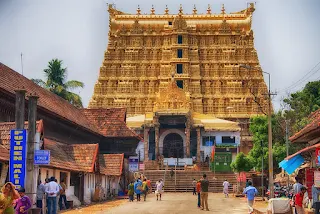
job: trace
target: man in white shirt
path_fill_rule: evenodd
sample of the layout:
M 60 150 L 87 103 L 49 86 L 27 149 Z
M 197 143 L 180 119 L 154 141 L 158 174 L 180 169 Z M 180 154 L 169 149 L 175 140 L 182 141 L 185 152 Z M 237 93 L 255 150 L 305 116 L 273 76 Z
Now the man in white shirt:
M 229 183 L 226 179 L 223 183 L 223 194 L 224 192 L 226 199 L 228 196 L 228 189 L 230 184 Z
M 57 194 L 58 194 L 60 190 L 59 186 L 55 181 L 55 177 L 51 177 L 50 180 L 50 181 L 46 186 L 46 192 L 48 196 L 48 214 L 57 214 Z

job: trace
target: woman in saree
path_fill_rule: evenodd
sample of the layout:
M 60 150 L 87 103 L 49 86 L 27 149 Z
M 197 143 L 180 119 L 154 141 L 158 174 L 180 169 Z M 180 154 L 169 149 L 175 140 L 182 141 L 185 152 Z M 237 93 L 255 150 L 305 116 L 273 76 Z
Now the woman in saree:
M 18 193 L 15 189 L 15 186 L 10 182 L 8 182 L 2 187 L 0 197 L 0 207 L 1 205 L 0 214 L 2 210 L 2 213 L 5 214 L 13 214 L 15 213 L 14 206 L 14 201 L 20 197 Z

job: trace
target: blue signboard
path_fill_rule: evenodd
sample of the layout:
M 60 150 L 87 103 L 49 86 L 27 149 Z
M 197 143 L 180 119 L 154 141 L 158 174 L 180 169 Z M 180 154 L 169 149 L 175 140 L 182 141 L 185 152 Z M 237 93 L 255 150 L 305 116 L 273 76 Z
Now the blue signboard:
M 50 151 L 48 150 L 35 150 L 34 157 L 34 164 L 37 165 L 48 165 L 50 162 Z
M 129 157 L 129 171 L 131 172 L 135 172 L 139 170 L 139 161 L 138 157 Z
M 15 185 L 17 189 L 21 187 L 25 187 L 26 167 L 26 163 L 27 137 L 26 130 L 11 130 L 10 139 L 10 151 L 9 172 L 9 180 Z

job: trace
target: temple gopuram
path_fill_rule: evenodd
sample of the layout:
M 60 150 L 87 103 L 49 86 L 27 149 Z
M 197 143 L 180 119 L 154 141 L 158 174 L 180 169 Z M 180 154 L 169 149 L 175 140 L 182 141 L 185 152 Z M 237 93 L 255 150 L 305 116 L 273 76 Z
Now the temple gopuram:
M 205 161 L 210 157 L 213 145 L 216 145 L 215 155 L 217 171 L 230 171 L 230 164 L 239 150 L 246 153 L 252 148 L 252 138 L 249 132 L 249 121 L 250 117 L 263 114 L 267 109 L 268 101 L 265 96 L 267 89 L 254 45 L 254 37 L 251 27 L 254 5 L 250 4 L 248 8 L 239 12 L 226 13 L 223 5 L 219 14 L 212 13 L 209 5 L 206 13 L 200 15 L 194 7 L 192 14 L 185 14 L 181 5 L 177 14 L 172 14 L 167 7 L 163 14 L 157 14 L 153 6 L 149 14 L 143 14 L 138 6 L 136 14 L 130 14 L 117 10 L 113 5 L 109 5 L 109 12 L 110 16 L 108 45 L 100 71 L 98 80 L 94 88 L 94 92 L 88 108 L 103 108 L 126 107 L 127 111 L 127 125 L 143 137 L 137 149 L 138 156 L 147 163 L 161 158 L 166 160 L 178 158 L 188 165 L 196 160 L 201 162 Z

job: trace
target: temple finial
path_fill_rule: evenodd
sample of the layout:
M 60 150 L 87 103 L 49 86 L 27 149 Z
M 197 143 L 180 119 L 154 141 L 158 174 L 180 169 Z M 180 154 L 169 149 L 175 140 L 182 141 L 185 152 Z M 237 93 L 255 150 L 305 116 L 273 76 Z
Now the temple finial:
M 208 4 L 207 13 L 207 14 L 211 14 L 211 8 L 210 4 Z
M 222 6 L 221 13 L 224 14 L 225 14 L 225 8 L 223 3 Z
M 194 5 L 193 11 L 193 15 L 196 15 L 197 13 L 196 5 Z
M 139 4 L 138 7 L 136 11 L 137 11 L 137 15 L 141 15 L 141 10 Z
M 168 15 L 169 14 L 169 10 L 167 4 L 165 10 L 165 15 Z
M 179 13 L 180 16 L 183 15 L 183 11 L 182 4 L 180 4 Z
M 152 5 L 151 11 L 151 15 L 154 15 L 155 13 L 154 5 Z

